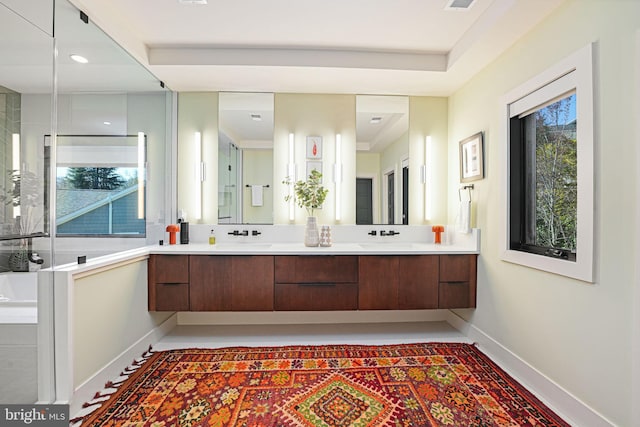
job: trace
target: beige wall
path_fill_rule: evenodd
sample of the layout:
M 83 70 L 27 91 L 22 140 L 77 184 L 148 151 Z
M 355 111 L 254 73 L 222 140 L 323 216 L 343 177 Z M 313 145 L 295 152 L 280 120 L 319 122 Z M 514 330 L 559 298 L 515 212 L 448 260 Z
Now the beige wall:
M 136 262 L 94 274 L 75 280 L 73 287 L 73 368 L 74 388 L 76 388 L 110 363 L 126 350 L 172 315 L 174 313 L 149 312 L 147 298 L 147 260 Z
M 637 405 L 638 396 L 632 397 L 633 294 L 637 284 L 634 266 L 638 259 L 637 243 L 630 237 L 637 236 L 636 169 L 638 137 L 634 123 L 638 120 L 638 105 L 631 95 L 638 82 L 636 35 L 640 25 L 640 1 L 569 0 L 505 54 L 476 76 L 449 99 L 449 219 L 454 220 L 459 182 L 458 141 L 479 131 L 485 131 L 486 179 L 475 182 L 476 221 L 483 234 L 479 261 L 477 310 L 459 310 L 458 314 L 570 393 L 618 426 L 639 425 L 631 420 L 632 404 Z M 596 282 L 591 284 L 500 261 L 498 240 L 503 218 L 501 194 L 504 189 L 504 169 L 505 141 L 501 140 L 500 98 L 504 94 L 592 41 L 596 42 L 594 60 L 595 112 L 595 254 Z

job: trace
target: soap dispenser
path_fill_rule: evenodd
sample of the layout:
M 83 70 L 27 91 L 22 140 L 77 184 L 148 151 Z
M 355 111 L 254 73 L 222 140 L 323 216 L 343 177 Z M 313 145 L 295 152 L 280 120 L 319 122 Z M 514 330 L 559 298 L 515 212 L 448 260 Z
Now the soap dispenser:
M 209 243 L 210 245 L 214 245 L 216 242 L 215 234 L 214 229 L 211 229 L 210 235 L 209 238 Z

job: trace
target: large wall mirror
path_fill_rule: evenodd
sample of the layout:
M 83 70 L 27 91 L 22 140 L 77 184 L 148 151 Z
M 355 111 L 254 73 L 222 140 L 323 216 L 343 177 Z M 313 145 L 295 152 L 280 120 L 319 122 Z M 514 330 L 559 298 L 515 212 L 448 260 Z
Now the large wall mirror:
M 10 271 L 21 272 L 29 271 L 35 246 L 45 247 L 50 230 L 46 206 L 45 188 L 48 182 L 43 149 L 44 135 L 51 132 L 52 126 L 51 117 L 53 94 L 53 51 L 54 45 L 52 36 L 53 16 L 52 3 L 48 5 L 40 2 L 11 2 L 11 8 L 0 2 L 0 241 L 0 272 Z
M 42 147 L 44 134 L 51 132 L 51 108 L 53 88 L 53 40 L 48 33 L 4 5 L 0 4 L 0 97 L 0 239 L 7 240 L 22 236 L 41 236 L 48 233 L 48 224 L 44 209 L 45 172 L 43 154 L 37 147 Z
M 178 115 L 178 143 L 183 159 L 190 160 L 193 133 L 202 130 L 202 148 L 220 149 L 215 154 L 206 152 L 206 158 L 216 160 L 213 173 L 208 173 L 204 183 L 216 181 L 202 192 L 202 208 L 218 212 L 202 216 L 202 223 L 299 224 L 304 218 L 304 213 L 295 211 L 292 219 L 285 199 L 287 187 L 282 184 L 289 159 L 289 135 L 294 135 L 294 163 L 298 170 L 297 179 L 301 179 L 310 159 L 305 150 L 307 136 L 321 136 L 323 143 L 323 169 L 329 194 L 320 216 L 322 224 L 395 224 L 421 224 L 446 220 L 445 194 L 429 191 L 420 176 L 425 160 L 425 137 L 430 136 L 434 142 L 434 155 L 446 159 L 447 129 L 447 98 L 370 95 L 211 93 L 180 93 Z M 342 144 L 341 159 L 345 180 L 342 187 L 340 220 L 336 220 L 336 194 L 332 171 L 335 160 L 335 139 L 339 132 Z M 178 206 L 189 208 L 196 197 L 191 190 L 193 167 L 188 161 L 179 170 Z M 440 162 L 433 167 L 433 188 L 446 188 L 447 168 Z M 433 217 L 426 217 L 425 193 L 431 195 L 436 210 Z
M 355 200 L 356 224 L 409 224 L 409 219 L 409 99 L 405 96 L 387 96 L 357 95 L 356 100 L 356 196 Z
M 270 93 L 219 93 L 218 169 L 218 224 L 273 224 L 273 141 L 274 119 L 274 96 Z

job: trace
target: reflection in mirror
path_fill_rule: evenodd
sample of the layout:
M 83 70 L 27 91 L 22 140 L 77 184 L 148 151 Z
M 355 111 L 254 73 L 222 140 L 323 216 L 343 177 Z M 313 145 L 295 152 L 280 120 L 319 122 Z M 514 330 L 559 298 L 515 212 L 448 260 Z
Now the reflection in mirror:
M 409 136 L 409 101 L 407 96 L 387 96 L 357 95 L 356 100 L 356 136 L 357 140 L 356 167 L 356 224 L 408 224 L 409 183 L 408 176 Z
M 273 224 L 273 156 L 274 96 L 269 93 L 220 93 L 219 97 L 218 174 L 218 223 L 223 224 L 243 223 L 248 224 Z
M 39 237 L 46 236 L 49 230 L 45 206 L 44 189 L 46 185 L 43 154 L 41 150 L 43 135 L 51 132 L 51 110 L 53 87 L 53 40 L 49 34 L 33 24 L 33 16 L 24 18 L 0 3 L 0 105 L 0 238 L 3 242 L 0 251 L 0 271 L 29 271 L 30 262 L 33 258 L 33 248 Z M 50 20 L 50 11 L 45 6 L 41 11 L 45 21 Z

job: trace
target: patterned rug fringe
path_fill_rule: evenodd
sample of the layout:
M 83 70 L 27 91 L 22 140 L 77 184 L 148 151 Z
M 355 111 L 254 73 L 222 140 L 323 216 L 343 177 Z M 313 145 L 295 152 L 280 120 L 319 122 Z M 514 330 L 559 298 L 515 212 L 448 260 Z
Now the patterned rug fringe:
M 82 404 L 82 408 L 87 411 L 80 411 L 81 415 L 69 420 L 70 426 L 75 427 L 79 427 L 87 416 L 97 409 L 101 407 L 103 403 L 109 400 L 109 399 L 128 378 L 135 372 L 153 355 L 152 346 L 150 345 L 148 349 L 138 358 L 134 359 L 131 365 L 127 366 L 119 375 L 116 379 L 107 381 L 101 391 L 96 392 L 92 399 Z

